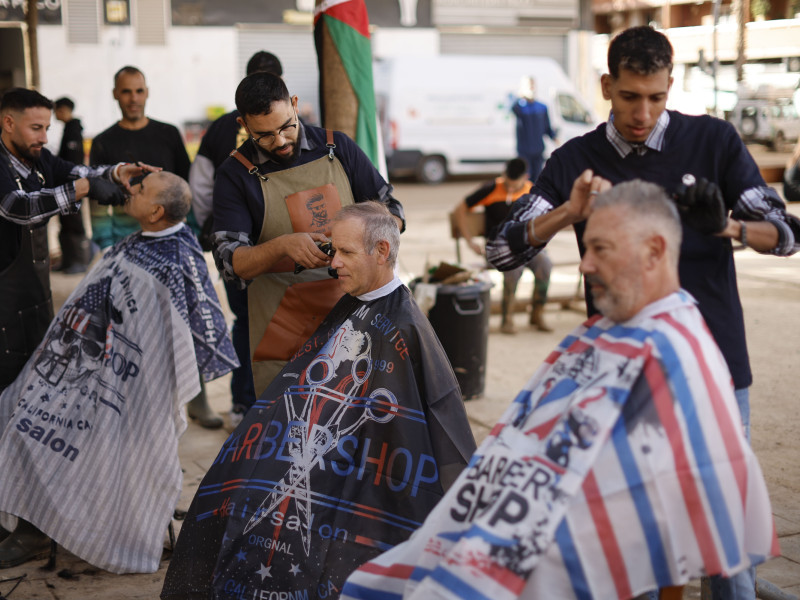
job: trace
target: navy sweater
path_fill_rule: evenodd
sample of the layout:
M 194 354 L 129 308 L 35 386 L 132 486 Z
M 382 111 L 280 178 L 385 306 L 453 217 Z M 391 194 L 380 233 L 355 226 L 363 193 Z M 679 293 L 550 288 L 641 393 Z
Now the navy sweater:
M 754 161 L 734 129 L 728 122 L 704 116 L 697 118 L 670 111 L 670 121 L 661 151 L 649 151 L 642 156 L 634 152 L 622 159 L 607 139 L 604 124 L 588 134 L 570 141 L 554 152 L 532 191 L 558 206 L 567 201 L 574 181 L 583 170 L 591 167 L 596 174 L 616 183 L 637 178 L 659 184 L 670 194 L 674 192 L 683 175 L 689 173 L 718 183 L 729 209 L 733 207 L 744 190 L 766 185 Z M 700 310 L 727 361 L 737 389 L 750 386 L 752 379 L 747 351 L 742 309 L 737 287 L 731 240 L 702 234 L 684 227 L 679 267 L 681 285 L 698 300 Z M 585 225 L 583 221 L 575 225 L 581 256 L 585 250 L 581 242 Z M 596 311 L 590 304 L 590 314 Z

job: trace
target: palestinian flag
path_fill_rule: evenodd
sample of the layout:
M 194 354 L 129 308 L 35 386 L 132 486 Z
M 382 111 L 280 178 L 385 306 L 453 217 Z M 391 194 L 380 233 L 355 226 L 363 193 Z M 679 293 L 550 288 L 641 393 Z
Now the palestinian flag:
M 368 16 L 364 0 L 317 0 L 315 9 L 314 30 L 320 77 L 320 107 L 323 126 L 345 132 L 360 146 L 377 168 L 381 168 L 380 161 L 375 97 L 373 83 L 372 58 Z

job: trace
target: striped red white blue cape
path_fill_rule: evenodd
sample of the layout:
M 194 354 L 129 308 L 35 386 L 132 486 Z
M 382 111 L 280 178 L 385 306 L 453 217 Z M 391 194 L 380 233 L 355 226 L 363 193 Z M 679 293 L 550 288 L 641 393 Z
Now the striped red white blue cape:
M 510 598 L 630 598 L 654 588 L 681 584 L 704 575 L 733 574 L 779 553 L 767 490 L 757 461 L 745 438 L 727 367 L 690 295 L 682 290 L 648 306 L 632 319 L 619 325 L 599 316 L 589 320 L 566 337 L 541 366 L 473 456 L 469 465 L 424 523 L 409 540 L 360 567 L 346 582 L 341 598 L 371 600 L 459 598 L 502 600 Z

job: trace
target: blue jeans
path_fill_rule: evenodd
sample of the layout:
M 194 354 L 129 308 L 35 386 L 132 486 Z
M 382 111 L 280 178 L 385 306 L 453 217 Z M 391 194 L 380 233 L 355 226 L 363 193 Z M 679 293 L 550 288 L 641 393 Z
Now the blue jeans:
M 729 578 L 718 576 L 711 576 L 710 583 L 711 599 L 706 598 L 704 594 L 701 600 L 756 600 L 755 589 L 756 570 L 754 566 Z M 749 388 L 735 389 L 735 395 L 741 416 L 747 440 L 750 441 L 750 421 Z M 648 600 L 658 600 L 658 591 L 656 590 L 648 593 L 644 598 Z
M 256 401 L 250 357 L 248 305 L 247 300 L 247 290 L 240 290 L 235 284 L 225 281 L 225 288 L 229 305 L 235 317 L 231 334 L 233 346 L 241 366 L 232 372 L 231 385 L 233 412 L 245 414 Z
M 735 390 L 735 395 L 741 416 L 747 441 L 750 442 L 750 416 L 749 393 L 749 388 L 743 388 Z
M 714 576 L 710 578 L 711 600 L 756 600 L 755 589 L 756 570 L 754 566 L 729 578 Z M 747 441 L 750 442 L 750 419 L 749 388 L 735 389 L 735 395 L 741 416 Z
M 535 182 L 542 170 L 545 161 L 542 154 L 535 154 L 531 155 L 529 154 L 523 156 L 528 164 L 528 169 L 529 179 L 533 182 Z

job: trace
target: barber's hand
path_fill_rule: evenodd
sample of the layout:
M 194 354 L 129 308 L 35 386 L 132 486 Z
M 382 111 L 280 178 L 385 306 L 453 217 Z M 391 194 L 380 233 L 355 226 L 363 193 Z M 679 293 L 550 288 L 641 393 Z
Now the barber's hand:
M 99 177 L 88 177 L 89 189 L 88 196 L 95 200 L 101 205 L 121 206 L 124 205 L 127 197 L 123 188 L 110 180 Z
M 296 264 L 306 268 L 316 268 L 326 266 L 330 264 L 331 258 L 317 247 L 317 242 L 322 243 L 329 241 L 327 237 L 320 233 L 296 233 L 283 235 L 283 243 L 284 253 L 292 259 Z
M 688 226 L 703 234 L 718 234 L 724 230 L 728 221 L 727 212 L 721 190 L 717 184 L 702 178 L 692 185 L 682 183 L 677 187 L 673 197 L 681 215 L 682 221 Z
M 163 171 L 163 168 L 153 166 L 140 162 L 121 165 L 117 171 L 117 172 L 121 185 L 129 192 L 131 192 L 130 180 L 135 177 L 137 177 L 147 173 Z
M 594 174 L 592 170 L 588 169 L 581 173 L 573 184 L 569 199 L 565 204 L 565 208 L 573 223 L 587 219 L 592 209 L 593 200 L 596 195 L 605 191 L 611 188 L 611 183 L 607 180 Z

